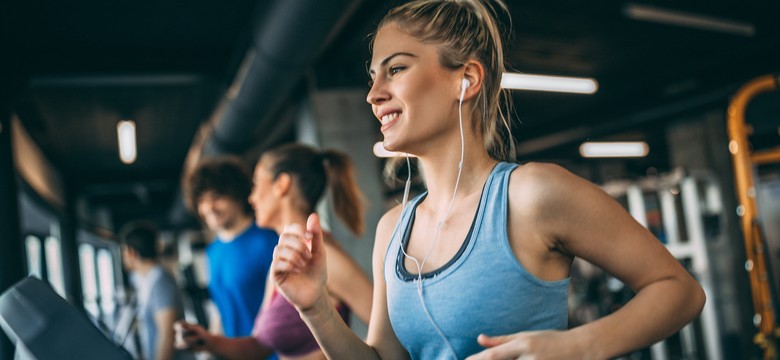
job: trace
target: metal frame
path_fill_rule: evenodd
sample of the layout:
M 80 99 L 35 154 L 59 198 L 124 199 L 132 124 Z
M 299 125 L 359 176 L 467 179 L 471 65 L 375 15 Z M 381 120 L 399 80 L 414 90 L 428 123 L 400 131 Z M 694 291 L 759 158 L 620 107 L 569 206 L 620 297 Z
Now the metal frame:
M 715 283 L 709 257 L 702 218 L 704 211 L 702 204 L 714 204 L 709 211 L 722 212 L 721 199 L 711 199 L 715 195 L 719 195 L 718 185 L 711 176 L 683 176 L 682 172 L 676 172 L 666 176 L 642 181 L 617 184 L 606 184 L 604 189 L 614 197 L 626 194 L 629 213 L 643 226 L 648 227 L 645 199 L 644 193 L 649 192 L 654 193 L 659 197 L 661 215 L 667 242 L 664 246 L 679 260 L 687 259 L 691 260 L 692 272 L 704 290 L 707 297 L 707 301 L 699 318 L 705 349 L 697 349 L 696 338 L 696 331 L 693 324 L 689 324 L 679 331 L 684 359 L 702 357 L 713 360 L 723 360 L 720 328 L 717 315 Z M 651 346 L 651 355 L 654 360 L 665 360 L 669 358 L 668 347 L 665 340 Z M 686 230 L 684 234 L 679 232 L 678 213 L 675 204 L 675 195 L 672 190 L 679 191 Z M 705 186 L 704 199 L 699 198 L 699 182 Z
M 771 359 L 777 357 L 777 341 L 780 334 L 776 326 L 771 294 L 771 285 L 768 280 L 764 244 L 759 226 L 759 219 L 754 174 L 754 165 L 766 164 L 780 162 L 780 147 L 751 154 L 745 117 L 745 110 L 749 102 L 757 95 L 766 92 L 777 90 L 780 82 L 780 75 L 765 75 L 752 80 L 739 89 L 733 97 L 728 107 L 727 122 L 729 141 L 729 150 L 733 160 L 737 195 L 739 204 L 737 211 L 740 219 L 746 254 L 745 268 L 748 272 L 755 314 L 754 323 L 759 330 L 753 341 L 764 350 L 764 359 Z

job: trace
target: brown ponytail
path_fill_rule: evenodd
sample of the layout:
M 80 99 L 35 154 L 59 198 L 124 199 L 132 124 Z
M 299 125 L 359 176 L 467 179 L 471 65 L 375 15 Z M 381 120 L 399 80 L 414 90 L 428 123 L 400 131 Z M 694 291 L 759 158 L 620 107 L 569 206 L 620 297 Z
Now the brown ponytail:
M 295 143 L 281 146 L 267 152 L 262 156 L 264 162 L 266 160 L 275 180 L 283 172 L 293 177 L 295 186 L 301 196 L 300 203 L 301 211 L 312 212 L 324 193 L 326 186 L 330 187 L 336 214 L 355 235 L 361 235 L 364 229 L 362 195 L 357 185 L 353 164 L 347 155 L 341 152 L 333 150 L 319 151 L 307 145 Z
M 364 229 L 362 194 L 357 184 L 354 168 L 352 162 L 347 155 L 341 152 L 333 150 L 326 150 L 321 153 L 323 158 L 334 207 L 336 214 L 349 228 L 354 234 L 359 236 L 363 233 Z

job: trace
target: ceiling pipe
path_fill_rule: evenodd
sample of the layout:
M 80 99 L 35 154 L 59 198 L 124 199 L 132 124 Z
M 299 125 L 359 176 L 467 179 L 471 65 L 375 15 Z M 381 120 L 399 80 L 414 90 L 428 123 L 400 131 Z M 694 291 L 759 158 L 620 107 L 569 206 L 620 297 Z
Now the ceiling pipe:
M 360 1 L 350 0 L 277 0 L 268 7 L 255 23 L 252 45 L 247 54 L 247 67 L 244 79 L 236 79 L 240 85 L 236 95 L 228 104 L 203 145 L 201 156 L 225 154 L 239 154 L 251 147 L 257 130 L 273 120 L 268 118 L 290 94 L 292 89 L 308 67 L 312 65 L 321 51 L 354 11 Z
M 212 116 L 212 123 L 194 139 L 183 169 L 184 177 L 201 157 L 243 153 L 252 147 L 259 129 L 273 129 L 276 125 L 271 117 L 290 95 L 294 87 L 323 50 L 329 44 L 360 4 L 362 0 L 277 0 L 267 6 L 260 7 L 254 21 L 252 41 L 231 87 L 227 90 Z M 177 191 L 169 217 L 173 225 L 187 224 L 192 219 L 184 206 L 181 191 Z

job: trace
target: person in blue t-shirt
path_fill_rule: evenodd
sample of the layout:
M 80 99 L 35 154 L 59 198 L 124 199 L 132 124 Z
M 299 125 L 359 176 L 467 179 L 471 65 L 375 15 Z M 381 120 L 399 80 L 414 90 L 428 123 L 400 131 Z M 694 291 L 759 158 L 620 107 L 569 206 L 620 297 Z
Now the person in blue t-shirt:
M 263 300 L 265 285 L 272 256 L 278 237 L 274 231 L 256 227 L 248 199 L 251 189 L 251 178 L 245 166 L 239 159 L 228 157 L 205 159 L 193 171 L 186 184 L 185 196 L 189 206 L 215 235 L 215 239 L 207 247 L 206 252 L 208 264 L 209 280 L 208 286 L 211 297 L 219 312 L 220 321 L 210 321 L 210 331 L 214 333 L 222 333 L 228 337 L 240 337 L 250 335 L 255 319 Z

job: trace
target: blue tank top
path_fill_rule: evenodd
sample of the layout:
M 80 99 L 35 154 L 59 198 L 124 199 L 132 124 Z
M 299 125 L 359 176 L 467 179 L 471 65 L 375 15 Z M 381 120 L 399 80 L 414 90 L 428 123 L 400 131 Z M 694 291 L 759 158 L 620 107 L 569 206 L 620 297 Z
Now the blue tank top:
M 516 168 L 516 164 L 498 163 L 485 183 L 479 205 L 469 233 L 455 257 L 442 267 L 430 273 L 423 274 L 423 296 L 429 312 L 455 350 L 457 359 L 463 359 L 484 349 L 477 343 L 477 336 L 482 333 L 493 336 L 513 334 L 518 332 L 549 329 L 566 330 L 568 323 L 568 278 L 557 281 L 544 281 L 527 272 L 511 250 L 507 236 L 508 185 L 511 172 Z M 453 355 L 425 314 L 418 296 L 417 277 L 407 272 L 401 247 L 407 245 L 416 207 L 427 194 L 422 194 L 412 200 L 402 213 L 385 256 L 384 273 L 387 289 L 387 299 L 390 322 L 400 342 L 414 359 L 452 359 Z

